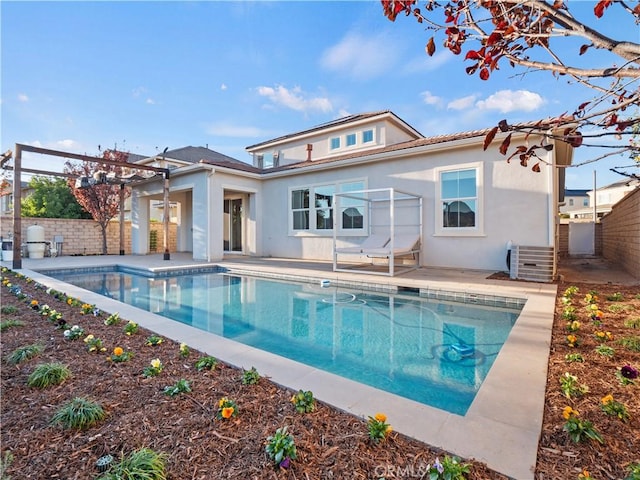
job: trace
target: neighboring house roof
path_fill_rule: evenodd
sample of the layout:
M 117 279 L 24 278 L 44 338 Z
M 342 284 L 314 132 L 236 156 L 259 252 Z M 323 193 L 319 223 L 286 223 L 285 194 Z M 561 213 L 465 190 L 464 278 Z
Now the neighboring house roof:
M 310 134 L 342 126 L 348 124 L 356 123 L 363 120 L 372 119 L 376 117 L 387 117 L 418 139 L 424 136 L 413 127 L 389 110 L 383 110 L 381 111 L 371 112 L 351 115 L 334 120 L 312 127 L 312 128 L 289 134 L 246 147 L 246 151 L 250 151 L 262 148 L 268 145 L 277 144 L 290 141 L 295 138 L 307 136 Z
M 243 163 L 243 162 L 213 150 L 211 150 L 205 147 L 199 147 L 188 146 L 168 151 L 163 155 L 167 159 L 173 159 L 190 163 L 197 163 L 203 161 L 214 161 L 218 162 L 220 161 L 236 163 Z M 155 158 L 161 157 L 159 154 Z
M 624 187 L 634 186 L 640 186 L 640 181 L 635 179 L 624 179 L 619 181 L 618 181 L 602 187 L 601 187 L 596 190 L 600 191 L 608 189 L 612 189 Z M 593 190 L 588 190 L 591 191 Z
M 261 170 L 247 163 L 209 149 L 205 147 L 198 147 L 188 146 L 183 148 L 167 151 L 164 155 L 165 158 L 172 159 L 194 164 L 198 163 L 229 168 L 249 172 L 260 172 Z
M 141 155 L 132 153 L 128 153 L 127 162 L 136 163 L 148 158 L 150 158 L 149 157 L 145 155 Z
M 587 192 L 591 191 L 587 189 L 565 189 L 565 196 L 567 197 L 571 196 L 572 197 L 588 197 L 588 196 Z

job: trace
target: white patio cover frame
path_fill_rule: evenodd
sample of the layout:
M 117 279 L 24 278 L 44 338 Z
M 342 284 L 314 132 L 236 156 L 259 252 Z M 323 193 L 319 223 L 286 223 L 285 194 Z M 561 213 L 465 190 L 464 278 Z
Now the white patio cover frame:
M 388 187 L 384 188 L 335 193 L 333 197 L 334 210 L 333 229 L 333 271 L 379 275 L 392 276 L 420 268 L 419 254 L 422 247 L 423 228 L 422 224 L 423 214 L 423 201 L 422 196 Z M 346 198 L 363 201 L 367 207 L 366 218 L 367 236 L 374 234 L 387 234 L 390 240 L 386 247 L 389 253 L 382 256 L 378 253 L 368 256 L 366 250 L 360 253 L 339 253 L 338 241 L 353 240 L 354 235 L 340 235 L 338 229 L 338 220 L 341 216 L 343 208 L 350 208 L 351 206 L 341 207 L 341 200 Z M 418 247 L 410 252 L 415 259 L 415 263 L 398 268 L 395 264 L 396 257 L 407 257 L 407 252 L 397 255 L 395 251 L 395 242 L 396 236 L 401 234 L 415 234 L 419 236 Z M 351 263 L 347 266 L 340 267 L 338 260 L 338 255 L 345 255 L 365 257 L 371 259 L 365 263 Z M 374 264 L 374 259 L 387 258 L 387 270 L 367 268 Z M 381 216 L 375 209 L 386 210 Z

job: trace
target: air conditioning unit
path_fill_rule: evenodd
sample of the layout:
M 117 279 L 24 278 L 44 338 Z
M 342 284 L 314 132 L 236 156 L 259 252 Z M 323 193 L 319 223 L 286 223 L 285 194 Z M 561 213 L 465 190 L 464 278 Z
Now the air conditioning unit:
M 554 247 L 525 246 L 521 245 L 513 245 L 511 249 L 510 270 L 510 278 L 515 279 L 548 283 L 553 281 L 554 251 Z

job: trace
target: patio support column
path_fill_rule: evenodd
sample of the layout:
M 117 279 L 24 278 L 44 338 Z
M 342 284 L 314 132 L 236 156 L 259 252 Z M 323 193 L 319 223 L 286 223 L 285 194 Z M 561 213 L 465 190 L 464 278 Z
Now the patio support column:
M 22 269 L 21 246 L 22 243 L 21 238 L 21 175 L 22 165 L 21 167 L 22 148 L 20 144 L 16 144 L 16 148 L 14 162 L 13 189 L 13 262 L 12 269 Z
M 119 236 L 119 253 L 121 256 L 125 255 L 124 238 L 124 234 L 125 228 L 124 224 L 125 218 L 124 210 L 125 198 L 125 184 L 121 182 L 119 195 L 120 195 L 119 202 L 119 219 L 120 227 Z
M 164 197 L 163 232 L 164 260 L 170 260 L 169 245 L 169 225 L 170 213 L 169 190 L 169 178 L 170 174 L 168 169 L 164 174 Z

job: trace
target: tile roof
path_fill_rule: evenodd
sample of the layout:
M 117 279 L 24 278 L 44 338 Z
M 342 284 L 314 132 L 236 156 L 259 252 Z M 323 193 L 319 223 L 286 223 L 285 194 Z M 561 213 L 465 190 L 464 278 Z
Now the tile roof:
M 263 170 L 264 173 L 269 173 L 297 169 L 315 165 L 335 162 L 362 157 L 397 151 L 408 150 L 413 148 L 446 143 L 466 139 L 484 137 L 491 129 L 473 130 L 472 131 L 428 137 L 418 139 L 369 150 L 334 156 L 315 160 L 307 161 L 307 160 L 295 163 Z

